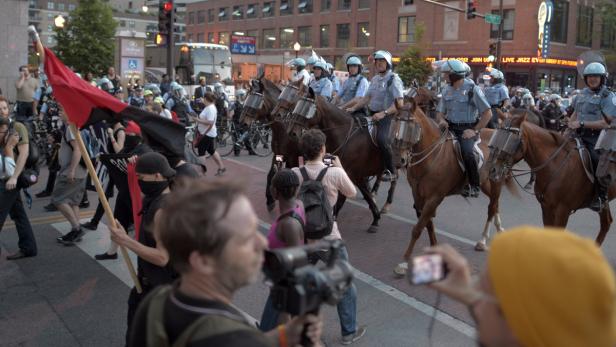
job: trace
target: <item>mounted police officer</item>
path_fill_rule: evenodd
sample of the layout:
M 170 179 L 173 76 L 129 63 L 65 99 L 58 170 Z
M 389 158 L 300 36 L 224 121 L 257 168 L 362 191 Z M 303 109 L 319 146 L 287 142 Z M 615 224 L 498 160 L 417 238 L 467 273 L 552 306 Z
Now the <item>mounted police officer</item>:
M 391 140 L 388 138 L 392 115 L 398 112 L 396 106 L 401 107 L 403 99 L 403 85 L 401 80 L 397 74 L 393 73 L 392 56 L 388 51 L 380 50 L 373 54 L 375 69 L 376 73 L 372 79 L 367 92 L 365 96 L 351 101 L 346 110 L 351 113 L 361 109 L 367 104 L 370 114 L 378 129 L 377 136 L 377 144 L 380 150 L 385 170 L 381 178 L 385 181 L 395 180 L 395 169 L 393 163 L 393 156 L 391 146 Z
M 575 110 L 569 122 L 569 128 L 575 130 L 580 137 L 584 145 L 590 154 L 594 170 L 596 170 L 599 158 L 598 154 L 594 149 L 596 143 L 601 130 L 608 127 L 608 123 L 616 116 L 616 95 L 605 86 L 607 75 L 606 69 L 604 65 L 598 62 L 594 62 L 587 65 L 583 71 L 583 77 L 587 87 L 582 90 L 575 99 L 574 108 Z M 595 179 L 595 183 L 598 193 L 596 199 L 591 203 L 590 207 L 592 210 L 599 211 L 603 208 L 608 206 L 608 188 L 599 184 L 599 180 Z
M 303 78 L 302 83 L 306 86 L 308 86 L 310 82 L 311 76 L 310 78 L 310 74 L 306 69 L 306 61 L 302 58 L 296 58 L 291 61 L 290 66 L 295 68 L 295 73 L 292 79 L 293 82 L 297 81 L 301 78 Z
M 364 96 L 368 88 L 368 80 L 361 74 L 362 70 L 362 64 L 361 60 L 358 56 L 352 55 L 347 58 L 346 62 L 347 70 L 349 73 L 348 79 L 344 82 L 340 91 L 336 96 L 334 100 L 334 104 L 342 103 L 341 109 L 346 109 L 348 103 L 352 100 L 359 97 L 359 98 Z
M 458 60 L 448 60 L 441 68 L 441 72 L 446 73 L 450 84 L 444 90 L 440 101 L 437 107 L 437 118 L 440 119 L 439 124 L 442 128 L 448 127 L 458 139 L 469 183 L 463 190 L 462 195 L 466 197 L 478 197 L 480 188 L 480 180 L 478 167 L 473 153 L 473 149 L 481 129 L 485 127 L 490 120 L 491 114 L 489 104 L 480 88 L 471 81 L 465 79 L 465 70 L 462 62 Z
M 498 127 L 498 116 L 497 109 L 507 108 L 509 105 L 509 99 L 508 90 L 503 81 L 504 77 L 503 73 L 496 69 L 491 69 L 490 73 L 489 86 L 484 89 L 485 96 L 489 103 L 492 110 L 492 117 L 487 127 L 494 129 Z
M 332 86 L 333 90 L 332 95 L 334 97 L 338 95 L 341 87 L 340 82 L 336 75 L 334 73 L 334 67 L 331 63 L 326 63 L 326 64 L 328 71 L 328 79 L 332 82 Z
M 314 55 L 311 55 L 306 61 L 306 69 L 310 74 L 310 82 L 314 77 L 312 73 L 312 70 L 315 64 L 320 60 L 318 56 Z
M 331 82 L 327 76 L 327 67 L 325 61 L 319 61 L 314 64 L 313 69 L 314 78 L 309 85 L 312 89 L 316 95 L 320 95 L 330 101 L 332 97 L 333 87 Z

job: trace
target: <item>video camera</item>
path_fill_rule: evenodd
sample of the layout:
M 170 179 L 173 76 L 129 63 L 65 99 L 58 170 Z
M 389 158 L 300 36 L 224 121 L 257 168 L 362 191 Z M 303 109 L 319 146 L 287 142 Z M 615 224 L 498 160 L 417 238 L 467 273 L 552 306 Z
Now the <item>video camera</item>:
M 339 253 L 343 244 L 341 240 L 327 241 L 323 240 L 316 243 L 304 246 L 282 249 L 269 250 L 265 252 L 265 261 L 263 270 L 268 279 L 272 281 L 271 296 L 274 308 L 279 311 L 288 313 L 292 315 L 303 315 L 307 313 L 317 313 L 322 302 L 333 306 L 338 302 L 351 284 L 353 277 L 352 269 L 349 263 L 339 258 Z M 328 252 L 329 256 L 324 265 L 315 265 L 318 259 L 317 252 Z

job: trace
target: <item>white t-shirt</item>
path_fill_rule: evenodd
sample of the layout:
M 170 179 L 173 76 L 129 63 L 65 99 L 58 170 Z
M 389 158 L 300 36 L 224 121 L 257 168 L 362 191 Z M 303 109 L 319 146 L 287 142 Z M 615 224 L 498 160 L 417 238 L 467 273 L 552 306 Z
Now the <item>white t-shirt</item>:
M 200 114 L 199 119 L 208 121 L 214 123 L 206 134 L 205 132 L 209 126 L 204 124 L 198 123 L 198 130 L 200 134 L 204 134 L 210 137 L 217 137 L 217 131 L 215 123 L 217 116 L 217 112 L 216 108 L 214 104 L 210 104 L 210 105 L 205 107 Z
M 166 109 L 162 109 L 159 115 L 164 118 L 171 120 L 172 120 L 172 115 L 170 111 Z

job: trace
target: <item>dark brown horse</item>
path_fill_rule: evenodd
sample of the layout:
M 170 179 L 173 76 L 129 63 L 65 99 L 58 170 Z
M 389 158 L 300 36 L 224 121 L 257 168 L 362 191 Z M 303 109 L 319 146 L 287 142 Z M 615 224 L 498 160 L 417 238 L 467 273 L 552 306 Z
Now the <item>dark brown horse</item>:
M 466 176 L 460 167 L 453 143 L 452 135 L 440 129 L 435 121 L 425 115 L 412 98 L 405 98 L 405 103 L 402 108 L 398 110 L 399 119 L 404 120 L 406 133 L 421 134 L 408 141 L 409 158 L 407 169 L 407 180 L 411 187 L 418 220 L 412 230 L 412 237 L 404 255 L 404 262 L 397 265 L 394 270 L 395 274 L 401 276 L 406 273 L 408 261 L 415 245 L 424 229 L 427 228 L 430 244 L 434 245 L 437 243 L 433 221 L 437 208 L 447 196 L 459 194 L 463 187 L 467 182 Z M 481 189 L 489 198 L 488 214 L 483 233 L 483 237 L 476 245 L 476 250 L 485 250 L 488 239 L 490 225 L 492 221 L 497 231 L 503 231 L 499 214 L 499 199 L 502 187 L 502 183 L 492 183 L 488 178 L 487 172 L 482 168 L 480 172 L 481 180 Z M 480 134 L 482 141 L 479 146 L 486 158 L 488 154 L 488 148 L 487 144 L 494 130 L 488 129 L 483 129 Z M 510 190 L 514 189 L 513 185 L 507 180 L 507 186 Z M 400 121 L 396 126 L 402 126 Z M 398 147 L 403 151 L 408 149 Z
M 286 117 L 289 134 L 297 139 L 303 131 L 310 128 L 319 128 L 326 134 L 326 147 L 328 152 L 339 157 L 343 166 L 349 177 L 359 189 L 368 204 L 373 216 L 373 221 L 367 232 L 377 232 L 380 213 L 372 197 L 368 184 L 368 177 L 379 175 L 383 172 L 384 167 L 380 158 L 380 152 L 372 141 L 367 129 L 359 126 L 351 115 L 335 106 L 319 96 L 315 98 L 311 89 L 305 87 L 301 84 L 294 84 L 289 88 L 298 88 L 293 93 L 293 99 L 279 99 L 279 113 L 285 114 L 287 110 L 292 110 L 295 106 L 299 107 L 303 105 L 308 109 L 313 108 L 308 119 L 304 115 L 292 114 Z M 336 212 L 344 205 L 344 197 L 341 197 L 336 205 Z M 286 93 L 282 91 L 281 98 Z M 301 104 L 297 104 L 300 99 Z
M 281 155 L 285 166 L 290 168 L 299 166 L 298 158 L 301 154 L 299 147 L 298 141 L 288 136 L 285 125 L 280 121 L 275 119 L 272 112 L 276 104 L 281 91 L 274 83 L 262 76 L 251 82 L 251 86 L 240 119 L 240 123 L 248 126 L 255 121 L 269 122 L 272 133 L 272 139 L 271 144 L 273 153 L 271 166 L 267 176 L 266 187 L 267 210 L 272 211 L 275 206 L 275 201 L 271 195 L 270 188 L 271 180 L 275 174 L 277 165 L 276 158 Z
M 541 206 L 544 226 L 566 227 L 570 215 L 577 210 L 587 207 L 595 196 L 595 189 L 584 168 L 574 141 L 569 137 L 545 129 L 526 121 L 528 113 L 522 110 L 513 112 L 509 122 L 502 128 L 497 131 L 501 132 L 493 140 L 491 157 L 487 165 L 491 180 L 498 181 L 510 174 L 513 165 L 523 159 L 527 162 L 532 171 L 536 173 L 536 182 L 534 188 L 535 195 Z M 599 213 L 600 219 L 600 230 L 596 238 L 598 244 L 602 243 L 612 222 L 612 218 L 609 208 L 605 208 Z M 616 186 L 612 184 L 609 190 L 610 201 L 616 194 Z

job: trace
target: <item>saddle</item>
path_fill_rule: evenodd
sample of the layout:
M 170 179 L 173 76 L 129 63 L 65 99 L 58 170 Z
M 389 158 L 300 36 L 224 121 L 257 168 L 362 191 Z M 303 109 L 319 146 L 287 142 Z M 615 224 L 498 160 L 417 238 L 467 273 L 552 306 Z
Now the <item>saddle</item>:
M 578 151 L 583 167 L 587 177 L 591 183 L 595 182 L 594 170 L 591 159 L 590 154 L 582 142 L 580 138 L 575 137 L 576 147 Z
M 357 111 L 351 114 L 357 125 L 360 129 L 366 129 L 370 137 L 373 144 L 378 147 L 376 140 L 377 132 L 377 128 L 368 115 L 363 111 Z
M 474 144 L 473 148 L 473 152 L 477 166 L 478 170 L 482 168 L 485 160 L 484 155 L 479 146 L 481 142 L 481 138 L 479 136 Z M 450 132 L 451 136 L 452 136 L 454 149 L 458 163 L 463 172 L 466 170 L 463 159 L 460 144 L 457 138 L 454 134 Z

